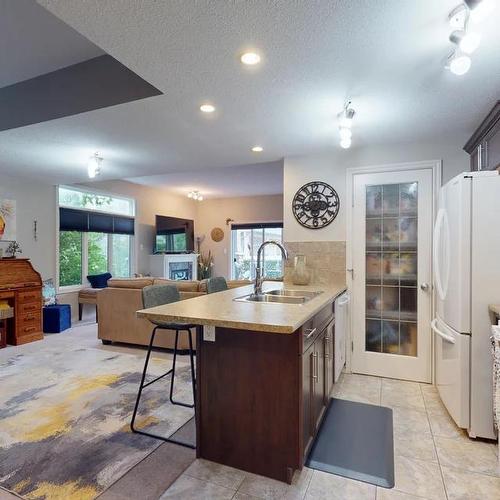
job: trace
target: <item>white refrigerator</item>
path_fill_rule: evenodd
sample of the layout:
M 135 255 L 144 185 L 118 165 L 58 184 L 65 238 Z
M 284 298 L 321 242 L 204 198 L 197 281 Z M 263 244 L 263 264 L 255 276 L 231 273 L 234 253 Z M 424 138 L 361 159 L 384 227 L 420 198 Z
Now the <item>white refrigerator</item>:
M 434 333 L 435 351 L 435 380 L 441 398 L 448 411 L 459 427 L 467 429 L 470 436 L 494 439 L 492 381 L 492 357 L 490 349 L 491 329 L 488 304 L 500 302 L 500 177 L 496 171 L 462 173 L 448 182 L 440 191 L 439 207 L 434 228 L 434 286 L 436 301 L 436 315 L 431 325 Z

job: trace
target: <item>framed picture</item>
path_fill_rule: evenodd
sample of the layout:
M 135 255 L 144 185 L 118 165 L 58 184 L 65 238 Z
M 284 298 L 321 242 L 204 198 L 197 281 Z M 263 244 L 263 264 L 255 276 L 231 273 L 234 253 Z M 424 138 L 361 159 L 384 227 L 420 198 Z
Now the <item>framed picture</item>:
M 15 200 L 1 199 L 0 197 L 0 242 L 16 241 L 16 204 Z

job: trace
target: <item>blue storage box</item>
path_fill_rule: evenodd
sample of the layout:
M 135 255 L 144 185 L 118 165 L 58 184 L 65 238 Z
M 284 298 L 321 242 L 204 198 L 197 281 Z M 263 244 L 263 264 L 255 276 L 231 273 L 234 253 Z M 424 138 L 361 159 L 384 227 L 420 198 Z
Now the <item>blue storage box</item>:
M 43 329 L 44 333 L 59 333 L 71 327 L 71 306 L 68 304 L 58 304 L 56 305 L 45 306 L 43 309 Z

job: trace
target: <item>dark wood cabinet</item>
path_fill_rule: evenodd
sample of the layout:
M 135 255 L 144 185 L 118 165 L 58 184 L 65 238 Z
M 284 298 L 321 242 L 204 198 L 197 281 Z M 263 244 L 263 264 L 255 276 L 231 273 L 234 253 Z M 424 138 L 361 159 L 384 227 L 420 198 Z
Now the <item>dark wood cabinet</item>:
M 325 350 L 324 356 L 325 360 L 325 405 L 327 404 L 333 387 L 334 381 L 334 345 L 335 325 L 335 321 L 331 321 L 325 332 L 324 340 Z
M 331 302 L 291 334 L 286 334 L 215 327 L 215 342 L 204 339 L 201 327 L 197 332 L 197 423 L 197 456 L 209 460 L 290 483 L 295 470 L 302 468 L 324 414 L 333 380 L 333 354 L 334 308 Z
M 470 166 L 472 171 L 483 170 L 492 170 L 500 167 L 500 100 L 497 103 L 481 123 L 466 144 L 463 149 L 470 154 Z

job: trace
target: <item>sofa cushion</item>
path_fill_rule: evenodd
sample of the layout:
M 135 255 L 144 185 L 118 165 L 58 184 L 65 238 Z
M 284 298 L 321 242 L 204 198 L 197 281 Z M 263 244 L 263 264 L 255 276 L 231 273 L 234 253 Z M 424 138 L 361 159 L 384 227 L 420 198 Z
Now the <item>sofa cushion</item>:
M 88 274 L 87 279 L 90 283 L 92 288 L 103 289 L 101 288 L 106 288 L 108 285 L 108 280 L 112 278 L 112 275 L 108 272 L 104 273 L 95 275 L 89 275 Z
M 190 292 L 196 292 L 200 291 L 199 287 L 200 281 L 176 280 L 171 280 L 158 278 L 154 280 L 154 285 L 171 285 L 175 286 L 179 291 Z
M 122 288 L 141 289 L 145 287 L 153 284 L 153 278 L 113 278 L 108 281 L 108 287 L 117 288 Z
M 78 293 L 78 299 L 79 303 L 87 303 L 96 304 L 97 302 L 97 294 L 103 290 L 102 288 L 83 288 L 85 289 L 81 289 Z

